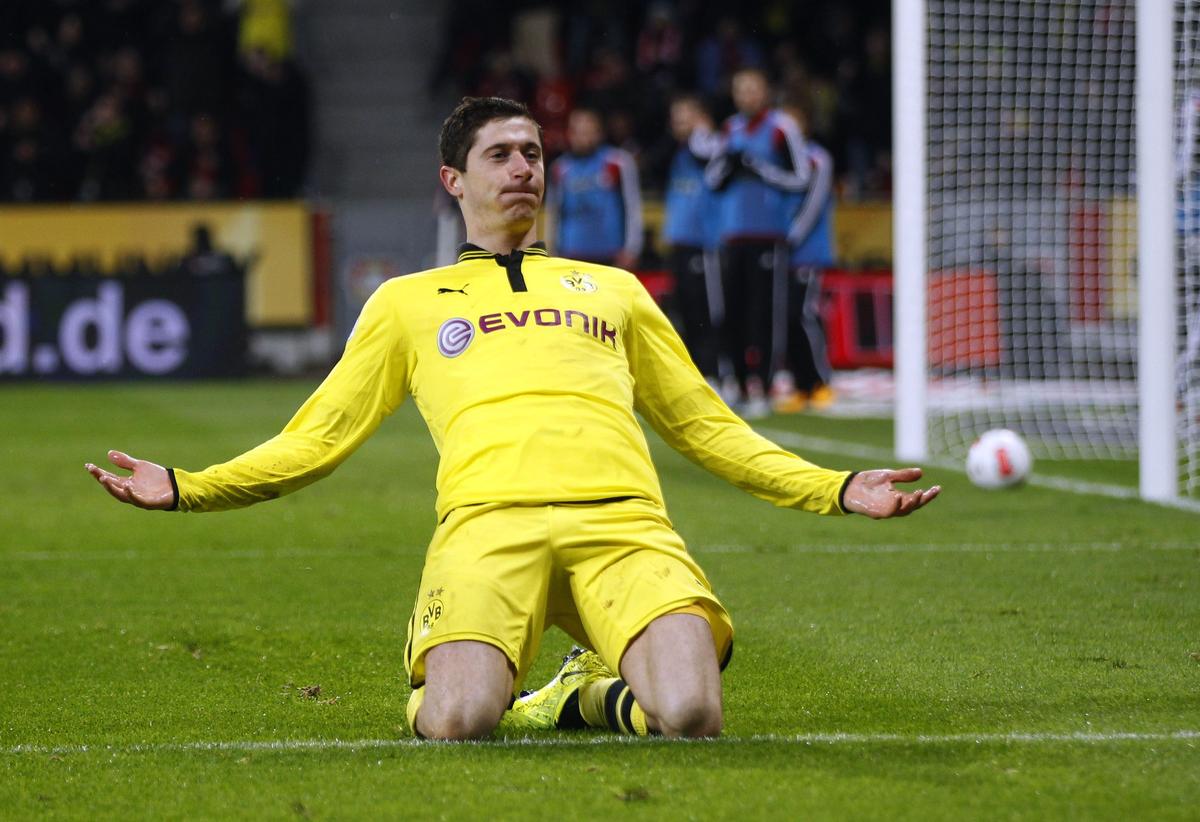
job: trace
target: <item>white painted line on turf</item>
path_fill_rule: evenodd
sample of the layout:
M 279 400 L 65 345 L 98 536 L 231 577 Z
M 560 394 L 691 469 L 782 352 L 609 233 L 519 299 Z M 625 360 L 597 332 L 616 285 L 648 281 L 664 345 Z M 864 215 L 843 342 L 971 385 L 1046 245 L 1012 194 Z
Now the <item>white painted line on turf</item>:
M 426 547 L 422 545 L 409 551 L 297 549 L 264 550 L 248 549 L 229 551 L 197 551 L 183 552 L 167 550 L 81 551 L 36 551 L 16 552 L 6 556 L 0 554 L 0 560 L 37 562 L 44 561 L 139 561 L 149 559 L 168 559 L 174 561 L 199 561 L 241 559 L 370 558 L 391 559 L 402 556 L 424 556 Z
M 1171 542 L 1004 543 L 846 544 L 790 544 L 775 546 L 760 546 L 734 543 L 692 544 L 688 548 L 696 553 L 737 554 L 765 553 L 832 554 L 962 553 L 967 554 L 1010 553 L 1060 553 L 1146 551 L 1200 551 L 1200 541 L 1177 541 Z M 205 561 L 239 559 L 255 560 L 376 558 L 386 560 L 424 556 L 424 546 L 408 551 L 356 551 L 307 549 L 266 551 L 258 550 L 191 552 L 184 553 L 152 550 L 100 551 L 91 552 L 69 551 L 18 552 L 0 557 L 0 566 L 7 562 L 28 562 L 145 561 L 149 560 L 190 561 Z
M 725 736 L 717 740 L 693 741 L 702 744 L 779 743 L 806 745 L 866 745 L 889 744 L 929 746 L 972 744 L 1052 744 L 1056 743 L 1105 744 L 1129 742 L 1200 742 L 1200 729 L 1160 732 L 1030 732 L 927 734 L 818 732 L 799 734 L 762 734 L 743 737 Z M 392 749 L 442 744 L 413 738 L 347 740 L 331 739 L 214 741 L 49 746 L 33 744 L 12 746 L 0 750 L 9 755 L 67 755 L 93 753 L 116 754 L 216 752 L 295 752 L 341 750 L 350 751 Z M 500 747 L 576 747 L 616 743 L 626 744 L 638 741 L 637 736 L 593 735 L 539 737 L 481 741 L 473 744 Z
M 690 545 L 689 549 L 696 553 L 737 554 L 765 553 L 812 554 L 889 554 L 912 553 L 954 553 L 977 554 L 1006 553 L 1064 553 L 1142 551 L 1177 551 L 1200 550 L 1200 542 L 1184 542 L 1149 544 L 1140 544 L 1092 542 L 1088 543 L 1006 543 L 888 544 L 838 545 L 826 544 L 789 544 L 777 546 L 759 546 L 739 544 Z
M 792 448 L 872 460 L 884 465 L 895 463 L 896 457 L 890 450 L 847 441 L 801 434 L 795 432 L 759 427 L 759 432 L 781 445 Z M 1035 473 L 1025 481 L 1030 485 L 1074 493 L 1094 495 L 1125 499 L 1139 499 L 1138 489 L 1132 487 L 1079 480 L 1050 475 Z M 1178 499 L 1170 501 L 1153 501 L 1154 504 L 1200 513 L 1200 500 Z M 964 466 L 958 462 L 942 458 L 932 457 L 924 461 L 925 465 L 964 473 Z

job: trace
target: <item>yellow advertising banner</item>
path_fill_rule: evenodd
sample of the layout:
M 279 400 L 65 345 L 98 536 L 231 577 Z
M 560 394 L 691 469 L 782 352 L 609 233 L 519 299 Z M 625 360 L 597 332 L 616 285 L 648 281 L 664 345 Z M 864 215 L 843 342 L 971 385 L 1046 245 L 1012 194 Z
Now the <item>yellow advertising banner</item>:
M 26 260 L 49 261 L 55 269 L 66 269 L 77 259 L 93 260 L 103 273 L 118 269 L 124 260 L 141 257 L 153 268 L 171 260 L 185 257 L 193 247 L 196 228 L 205 227 L 211 236 L 213 248 L 247 264 L 246 295 L 246 319 L 251 326 L 296 326 L 309 324 L 313 314 L 313 286 L 311 220 L 308 208 L 299 202 L 271 203 L 266 202 L 209 204 L 184 203 L 13 207 L 0 208 L 0 261 L 8 271 L 18 270 Z

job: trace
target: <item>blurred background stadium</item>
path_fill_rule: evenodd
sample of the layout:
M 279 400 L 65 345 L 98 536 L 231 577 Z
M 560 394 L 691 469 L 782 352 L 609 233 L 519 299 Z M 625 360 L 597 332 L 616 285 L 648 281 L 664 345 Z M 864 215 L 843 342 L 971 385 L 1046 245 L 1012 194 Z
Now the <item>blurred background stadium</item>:
M 886 209 L 890 137 L 887 3 L 814 4 L 762 3 L 723 9 L 692 3 L 533 3 L 249 0 L 242 2 L 111 0 L 93 2 L 5 2 L 0 50 L 0 198 L 4 203 L 0 271 L 7 277 L 71 272 L 104 276 L 150 276 L 177 268 L 190 254 L 229 255 L 220 261 L 247 271 L 253 362 L 281 370 L 327 360 L 337 347 L 324 338 L 315 349 L 278 351 L 256 331 L 320 327 L 340 340 L 365 296 L 381 278 L 434 266 L 439 258 L 436 136 L 442 118 L 462 94 L 497 94 L 528 101 L 543 123 L 551 156 L 564 151 L 566 115 L 579 103 L 601 107 L 612 140 L 636 153 L 654 230 L 672 144 L 666 124 L 668 98 L 679 89 L 699 89 L 727 115 L 729 74 L 742 64 L 770 67 L 813 112 L 812 128 L 835 149 L 847 200 Z M 846 251 L 848 264 L 886 266 L 889 258 L 886 218 L 856 228 Z M 214 248 L 206 253 L 192 236 L 195 225 L 208 225 Z M 662 266 L 651 242 L 643 267 Z
M 664 189 L 675 145 L 668 123 L 669 100 L 679 92 L 697 92 L 720 121 L 733 111 L 729 78 L 741 66 L 762 66 L 774 80 L 774 102 L 796 113 L 805 136 L 830 149 L 835 173 L 834 257 L 822 289 L 822 313 L 839 391 L 836 413 L 891 415 L 893 400 L 893 11 L 889 2 L 547 2 L 356 0 L 9 0 L 0 16 L 0 376 L 20 380 L 222 376 L 317 372 L 333 360 L 365 297 L 384 279 L 445 263 L 460 239 L 460 220 L 437 186 L 436 134 L 442 118 L 463 94 L 508 96 L 527 102 L 543 125 L 550 159 L 566 151 L 566 118 L 580 105 L 600 111 L 607 140 L 636 158 L 644 204 L 646 241 L 636 267 L 670 310 L 673 291 L 662 234 Z M 1022 430 L 1041 457 L 1134 459 L 1138 454 L 1137 342 L 1135 2 L 932 2 L 911 5 L 927 41 L 914 64 L 927 88 L 918 105 L 923 129 L 920 269 L 934 276 L 914 287 L 929 324 L 916 329 L 928 346 L 914 362 L 929 400 L 916 411 L 922 433 L 907 454 L 959 457 L 979 431 L 1004 425 Z M 1187 320 L 1199 311 L 1190 246 L 1181 230 L 1177 258 L 1173 384 L 1180 494 L 1200 494 L 1200 404 Z M 1173 4 L 1174 94 L 1166 128 L 1192 129 L 1194 3 Z

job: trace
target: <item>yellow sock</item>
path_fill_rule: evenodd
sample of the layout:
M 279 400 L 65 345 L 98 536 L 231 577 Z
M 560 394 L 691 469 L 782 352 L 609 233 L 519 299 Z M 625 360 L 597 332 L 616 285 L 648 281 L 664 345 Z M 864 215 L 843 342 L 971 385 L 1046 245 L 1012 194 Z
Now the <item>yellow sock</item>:
M 646 736 L 651 733 L 647 726 L 646 716 L 641 706 L 634 701 L 630 713 L 630 722 L 633 733 L 639 736 Z
M 579 708 L 584 721 L 591 727 L 608 727 L 604 709 L 605 697 L 609 689 L 616 683 L 624 684 L 618 678 L 606 678 L 582 686 L 579 692 Z
M 422 736 L 416 727 L 416 718 L 424 699 L 424 685 L 413 691 L 407 703 L 406 710 L 406 715 L 409 727 L 416 736 L 420 737 Z
M 580 689 L 579 700 L 579 708 L 585 722 L 592 727 L 606 728 L 615 732 L 643 736 L 649 733 L 644 712 L 634 699 L 629 687 L 622 679 L 608 678 L 584 686 Z

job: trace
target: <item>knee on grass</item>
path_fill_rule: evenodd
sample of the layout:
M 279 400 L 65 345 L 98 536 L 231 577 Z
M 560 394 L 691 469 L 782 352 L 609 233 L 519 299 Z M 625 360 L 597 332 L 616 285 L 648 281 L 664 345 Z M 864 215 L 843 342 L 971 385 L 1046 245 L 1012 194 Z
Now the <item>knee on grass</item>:
M 653 719 L 659 732 L 668 737 L 701 738 L 709 738 L 719 736 L 723 726 L 723 714 L 720 700 L 702 693 L 672 695 L 660 701 Z
M 451 741 L 456 741 L 487 738 L 497 726 L 504 711 L 504 705 L 495 705 L 493 700 L 462 700 L 451 702 L 440 701 L 427 697 L 419 710 L 416 724 L 421 735 L 428 739 Z

